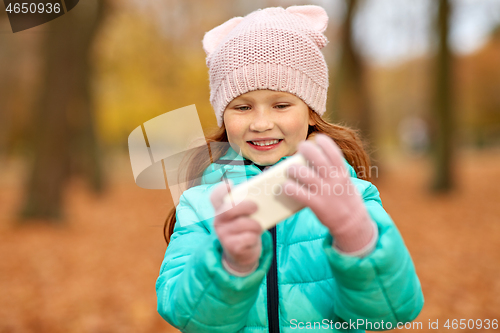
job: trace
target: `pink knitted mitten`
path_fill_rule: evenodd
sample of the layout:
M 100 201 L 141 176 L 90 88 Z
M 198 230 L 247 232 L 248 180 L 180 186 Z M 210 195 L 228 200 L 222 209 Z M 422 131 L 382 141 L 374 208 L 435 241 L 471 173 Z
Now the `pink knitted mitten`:
M 261 236 L 264 231 L 258 222 L 248 216 L 258 210 L 258 206 L 253 202 L 248 200 L 244 200 L 232 207 L 227 203 L 223 203 L 223 196 L 229 192 L 226 184 L 223 182 L 216 186 L 210 196 L 211 201 L 215 210 L 214 227 L 223 249 L 223 254 L 222 263 L 226 270 L 233 275 L 240 276 L 245 276 L 256 270 L 258 266 L 262 248 Z
M 322 224 L 328 228 L 334 239 L 334 247 L 342 252 L 352 255 L 363 256 L 370 252 L 375 246 L 378 236 L 378 231 L 376 225 L 371 219 L 364 205 L 362 198 L 352 182 L 344 164 L 342 151 L 331 138 L 323 134 L 316 134 L 315 139 L 316 144 L 310 141 L 299 142 L 298 150 L 307 160 L 308 166 L 293 165 L 289 167 L 288 172 L 289 179 L 283 185 L 284 193 L 307 206 L 313 211 Z

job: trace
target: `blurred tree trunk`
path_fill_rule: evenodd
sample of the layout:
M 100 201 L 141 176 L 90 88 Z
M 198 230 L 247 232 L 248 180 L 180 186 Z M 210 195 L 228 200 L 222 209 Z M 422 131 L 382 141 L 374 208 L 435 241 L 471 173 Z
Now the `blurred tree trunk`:
M 439 0 L 438 16 L 436 21 L 436 25 L 438 38 L 438 49 L 437 60 L 435 64 L 434 119 L 434 124 L 432 151 L 434 167 L 434 173 L 431 187 L 433 191 L 441 192 L 450 190 L 453 186 L 452 165 L 453 139 L 453 131 L 454 123 L 452 113 L 452 75 L 451 71 L 452 65 L 452 55 L 449 47 L 450 5 L 449 0 Z
M 103 186 L 96 139 L 91 95 L 91 67 L 90 50 L 107 8 L 108 1 L 82 1 L 78 6 L 63 16 L 49 23 L 43 50 L 44 61 L 43 82 L 36 106 L 32 135 L 34 159 L 29 179 L 25 191 L 25 199 L 21 214 L 22 218 L 58 218 L 62 217 L 63 194 L 64 188 L 70 176 L 78 173 L 84 175 L 90 182 L 94 190 L 100 191 Z
M 337 69 L 337 75 L 330 75 L 332 84 L 331 97 L 333 107 L 331 112 L 333 120 L 344 124 L 355 129 L 359 129 L 362 138 L 366 143 L 370 143 L 374 139 L 372 123 L 372 115 L 365 64 L 355 45 L 353 31 L 354 19 L 358 8 L 360 4 L 360 0 L 346 0 L 346 4 L 347 12 L 342 26 L 341 43 L 341 54 Z M 373 152 L 369 153 L 371 158 L 375 158 Z

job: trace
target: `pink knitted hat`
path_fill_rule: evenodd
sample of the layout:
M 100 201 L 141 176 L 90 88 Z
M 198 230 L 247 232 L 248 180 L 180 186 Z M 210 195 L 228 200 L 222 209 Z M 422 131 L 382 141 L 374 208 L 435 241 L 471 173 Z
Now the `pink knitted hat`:
M 320 115 L 325 113 L 328 84 L 328 69 L 321 49 L 329 42 L 323 34 L 328 24 L 327 12 L 321 7 L 314 5 L 303 5 L 285 8 L 275 7 L 257 10 L 244 17 L 235 17 L 207 32 L 203 40 L 203 47 L 207 55 L 206 62 L 209 68 L 210 90 L 210 100 L 216 115 L 218 126 L 222 126 L 224 110 L 231 101 L 240 95 L 253 90 L 266 89 L 291 93 L 302 99 L 310 108 Z

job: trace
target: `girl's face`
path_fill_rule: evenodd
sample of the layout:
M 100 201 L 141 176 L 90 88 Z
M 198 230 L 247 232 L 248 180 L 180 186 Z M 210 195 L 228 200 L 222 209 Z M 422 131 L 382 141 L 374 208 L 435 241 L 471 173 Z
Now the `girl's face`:
M 235 151 L 241 150 L 241 155 L 259 165 L 271 165 L 277 162 L 284 156 L 289 156 L 295 153 L 299 142 L 307 139 L 308 126 L 315 124 L 309 115 L 309 107 L 298 97 L 290 93 L 267 90 L 256 90 L 241 95 L 231 101 L 226 108 L 223 115 L 229 142 Z

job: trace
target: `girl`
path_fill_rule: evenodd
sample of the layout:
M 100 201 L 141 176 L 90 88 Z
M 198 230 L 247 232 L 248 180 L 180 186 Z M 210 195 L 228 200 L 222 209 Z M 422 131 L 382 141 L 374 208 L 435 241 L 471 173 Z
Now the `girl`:
M 211 149 L 215 163 L 194 157 L 188 168 L 189 178 L 202 180 L 193 181 L 167 219 L 166 226 L 168 246 L 156 286 L 159 312 L 164 319 L 183 332 L 291 332 L 297 329 L 322 330 L 334 332 L 360 332 L 364 330 L 384 330 L 394 328 L 414 319 L 423 307 L 423 295 L 411 258 L 398 230 L 382 206 L 378 191 L 370 182 L 368 158 L 357 135 L 350 129 L 328 123 L 320 116 L 325 112 L 329 70 L 320 49 L 328 42 L 323 34 L 328 20 L 326 12 L 319 6 L 308 5 L 257 10 L 244 17 L 235 17 L 206 33 L 203 42 L 210 78 L 211 99 L 220 129 L 206 140 L 211 144 L 228 143 Z M 224 204 L 222 198 L 228 192 L 224 178 L 236 186 L 299 151 L 307 159 L 307 166 L 292 165 L 288 170 L 290 179 L 283 185 L 284 193 L 307 206 L 269 230 L 264 230 L 249 216 L 258 209 L 255 203 L 245 200 L 233 207 Z M 314 135 L 315 143 L 305 140 Z

